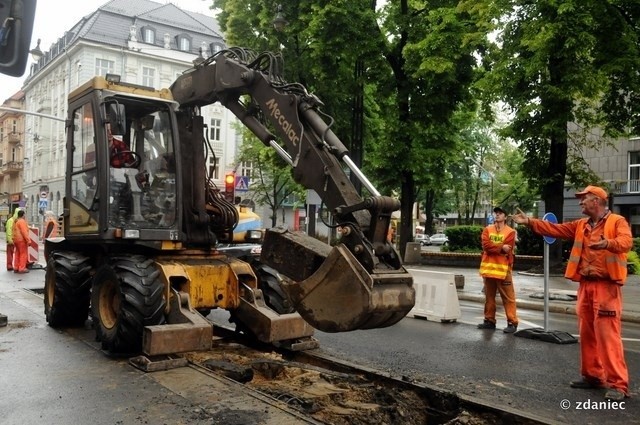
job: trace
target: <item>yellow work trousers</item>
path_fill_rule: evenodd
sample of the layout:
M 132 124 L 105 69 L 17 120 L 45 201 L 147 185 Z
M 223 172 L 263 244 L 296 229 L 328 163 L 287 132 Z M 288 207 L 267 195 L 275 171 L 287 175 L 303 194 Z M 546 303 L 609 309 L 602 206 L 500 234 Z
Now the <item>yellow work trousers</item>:
M 514 287 L 513 283 L 506 285 L 502 279 L 490 278 L 484 278 L 485 295 L 484 316 L 485 320 L 496 323 L 496 293 L 499 292 L 508 322 L 512 323 L 514 325 L 518 326 L 518 320 L 516 312 L 516 304 Z

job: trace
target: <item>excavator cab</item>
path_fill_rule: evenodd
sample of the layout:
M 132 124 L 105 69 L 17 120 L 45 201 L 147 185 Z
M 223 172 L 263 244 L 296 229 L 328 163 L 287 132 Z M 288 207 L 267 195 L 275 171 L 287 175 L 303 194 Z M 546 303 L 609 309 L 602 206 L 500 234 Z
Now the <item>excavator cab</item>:
M 101 240 L 108 244 L 121 244 L 125 238 L 128 244 L 153 248 L 159 247 L 163 240 L 177 240 L 179 231 L 175 152 L 175 126 L 170 99 L 141 99 L 126 92 L 122 93 L 116 90 L 110 92 L 96 81 L 92 81 L 71 93 L 69 136 L 72 155 L 68 155 L 67 208 L 64 215 L 66 238 L 77 242 Z M 103 78 L 100 83 L 107 84 Z

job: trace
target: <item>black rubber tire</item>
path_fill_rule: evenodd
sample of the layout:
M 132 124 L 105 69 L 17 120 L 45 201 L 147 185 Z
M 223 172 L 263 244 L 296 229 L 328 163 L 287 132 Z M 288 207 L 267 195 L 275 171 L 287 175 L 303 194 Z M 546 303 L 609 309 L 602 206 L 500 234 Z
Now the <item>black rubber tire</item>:
M 203 317 L 207 317 L 210 314 L 212 310 L 209 308 L 199 308 L 201 309 L 196 309 L 200 315 L 201 314 Z
M 88 316 L 90 301 L 91 279 L 91 266 L 89 258 L 75 252 L 62 251 L 64 252 L 54 252 L 49 256 L 45 277 L 44 300 L 44 310 L 47 322 L 53 328 L 83 326 Z
M 258 283 L 258 288 L 262 291 L 266 305 L 279 314 L 284 314 L 293 313 L 295 310 L 292 304 L 281 287 L 279 283 L 281 279 L 277 272 L 273 269 L 258 262 L 253 262 L 252 266 L 257 277 Z
M 145 326 L 158 325 L 164 323 L 164 310 L 165 306 L 164 291 L 164 286 L 160 278 L 160 273 L 153 260 L 142 256 L 113 257 L 111 263 L 98 269 L 94 277 L 91 301 L 91 310 L 97 338 L 102 344 L 102 348 L 113 353 L 138 353 L 142 347 L 143 330 Z

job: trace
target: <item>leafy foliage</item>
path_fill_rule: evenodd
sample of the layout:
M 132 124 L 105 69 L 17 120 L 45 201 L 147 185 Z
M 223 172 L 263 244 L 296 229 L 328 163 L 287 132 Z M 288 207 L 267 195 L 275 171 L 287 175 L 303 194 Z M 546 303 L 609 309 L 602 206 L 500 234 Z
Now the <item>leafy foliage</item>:
M 496 7 L 492 17 L 498 19 L 500 34 L 490 55 L 491 71 L 483 82 L 483 88 L 508 104 L 514 113 L 514 120 L 505 133 L 525 146 L 526 152 L 525 170 L 531 182 L 543 189 L 543 195 L 549 196 L 553 190 L 563 191 L 567 150 L 567 123 L 576 122 L 588 130 L 601 125 L 610 135 L 618 135 L 637 123 L 632 123 L 633 109 L 638 107 L 620 99 L 621 92 L 634 98 L 639 94 L 637 73 L 640 69 L 640 62 L 637 26 L 626 20 L 637 15 L 640 11 L 636 2 L 620 1 L 613 4 L 597 0 L 556 2 L 548 0 L 524 3 L 517 0 L 488 1 Z M 577 137 L 574 144 L 584 143 L 585 138 Z M 589 143 L 602 143 L 605 141 L 591 139 Z M 613 108 L 602 107 L 608 104 Z
M 521 255 L 536 255 L 540 256 L 543 255 L 543 247 L 544 242 L 542 237 L 532 231 L 529 227 L 525 226 L 517 226 L 516 230 L 518 236 L 517 249 L 517 253 Z
M 294 0 L 280 3 L 288 24 L 282 33 L 276 32 L 271 24 L 275 11 L 276 2 L 264 0 L 214 0 L 214 5 L 221 10 L 219 21 L 228 43 L 261 49 L 276 47 L 282 54 L 286 63 L 285 76 L 290 82 L 300 82 L 325 102 L 324 111 L 335 118 L 331 128 L 353 152 L 363 148 L 362 165 L 365 172 L 384 193 L 400 193 L 403 217 L 410 217 L 414 201 L 421 188 L 426 188 L 427 198 L 435 201 L 435 193 L 446 188 L 445 174 L 449 164 L 458 160 L 455 155 L 460 125 L 454 118 L 455 113 L 475 108 L 469 87 L 476 77 L 474 54 L 484 39 L 466 12 L 457 8 L 458 0 L 444 0 L 428 5 L 405 0 L 387 3 L 379 14 L 375 8 L 376 2 Z M 402 220 L 399 243 L 402 251 L 411 235 L 411 220 Z M 358 101 L 362 104 L 363 119 L 361 133 L 364 146 L 358 146 Z
M 539 189 L 548 208 L 562 222 L 563 198 L 566 177 L 575 178 L 574 185 L 583 184 L 583 180 L 594 177 L 575 159 L 580 150 L 578 146 L 588 138 L 578 136 L 571 140 L 568 131 L 568 123 L 575 123 L 587 129 L 602 128 L 607 136 L 618 136 L 633 128 L 637 132 L 640 103 L 632 101 L 640 96 L 640 51 L 638 19 L 640 15 L 640 7 L 636 0 L 618 0 L 614 2 L 595 0 L 539 0 L 531 3 L 519 0 L 465 1 L 464 6 L 484 22 L 484 27 L 493 28 L 498 37 L 485 58 L 485 65 L 489 71 L 478 87 L 493 100 L 501 100 L 511 108 L 513 119 L 503 134 L 517 141 L 525 150 L 523 169 L 532 187 Z M 588 141 L 596 146 L 608 141 L 594 134 Z M 572 152 L 569 148 L 570 142 L 576 147 Z M 555 250 L 556 261 L 560 253 Z M 568 160 L 572 164 L 568 171 Z
M 437 203 L 437 196 L 446 190 L 451 180 L 447 175 L 450 165 L 459 161 L 459 145 L 462 141 L 458 134 L 465 120 L 457 119 L 476 107 L 469 88 L 476 78 L 474 54 L 484 41 L 468 14 L 457 7 L 458 2 L 446 0 L 434 3 L 423 4 L 403 0 L 388 3 L 383 10 L 380 27 L 384 37 L 383 53 L 391 73 L 380 81 L 379 89 L 390 94 L 390 102 L 384 104 L 386 119 L 390 122 L 388 137 L 371 145 L 371 157 L 374 174 L 395 185 L 400 191 L 402 217 L 412 217 L 413 202 L 423 189 L 428 218 L 432 209 Z M 401 223 L 400 244 L 402 250 L 411 234 L 411 221 L 405 220 Z
M 448 240 L 448 251 L 480 252 L 482 251 L 481 238 L 483 227 L 479 226 L 466 226 L 456 226 L 450 227 L 445 230 Z
M 633 274 L 640 274 L 640 257 L 636 251 L 630 251 L 627 257 L 628 271 Z

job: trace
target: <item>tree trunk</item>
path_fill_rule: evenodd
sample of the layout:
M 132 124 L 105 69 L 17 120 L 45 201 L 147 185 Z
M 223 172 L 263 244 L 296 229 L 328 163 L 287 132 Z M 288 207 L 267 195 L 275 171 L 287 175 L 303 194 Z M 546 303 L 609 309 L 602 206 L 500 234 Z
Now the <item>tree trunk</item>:
M 433 227 L 433 210 L 435 203 L 435 190 L 427 190 L 425 198 L 425 234 L 431 235 L 431 234 L 435 233 Z
M 573 104 L 572 99 L 552 98 L 543 99 L 543 108 L 551 118 L 549 123 L 551 129 L 549 158 L 548 167 L 545 174 L 545 183 L 542 188 L 542 196 L 545 203 L 546 211 L 554 213 L 559 223 L 563 222 L 564 186 L 567 166 L 568 148 L 567 144 L 568 136 L 567 124 L 572 118 L 571 112 Z M 549 76 L 551 84 L 559 88 L 562 84 L 564 59 L 552 55 L 549 62 Z M 562 262 L 562 242 L 557 242 L 550 246 L 549 253 L 549 261 L 551 265 L 556 265 Z
M 401 213 L 400 236 L 400 254 L 403 259 L 404 257 L 406 249 L 406 245 L 411 237 L 413 236 L 413 196 L 415 188 L 415 184 L 412 173 L 409 171 L 402 172 L 401 195 Z
M 564 190 L 564 180 L 566 173 L 567 146 L 565 137 L 564 141 L 558 140 L 558 138 L 551 139 L 549 167 L 547 173 L 549 178 L 543 188 L 542 193 L 545 204 L 546 212 L 552 212 L 555 216 L 560 224 L 563 220 Z M 556 265 L 562 262 L 562 242 L 558 241 L 549 247 L 550 265 Z
M 359 169 L 362 165 L 363 149 L 363 129 L 364 117 L 363 94 L 364 90 L 363 85 L 363 75 L 364 65 L 363 60 L 360 58 L 356 61 L 354 69 L 355 91 L 353 98 L 352 120 L 351 127 L 352 127 L 350 156 L 352 160 Z M 356 191 L 361 195 L 362 187 L 362 183 L 353 173 L 350 177 Z

